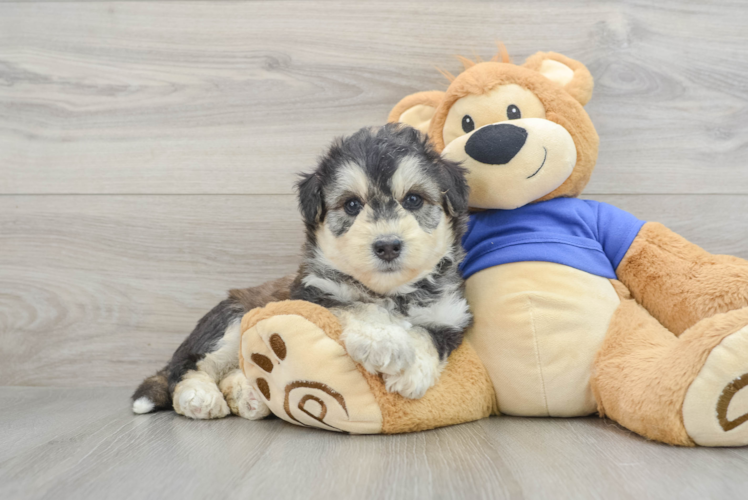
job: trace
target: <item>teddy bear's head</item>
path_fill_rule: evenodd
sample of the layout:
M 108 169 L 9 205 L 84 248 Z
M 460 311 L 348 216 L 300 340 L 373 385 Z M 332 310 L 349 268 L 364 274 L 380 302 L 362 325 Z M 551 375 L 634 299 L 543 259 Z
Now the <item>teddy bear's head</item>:
M 514 209 L 532 202 L 579 195 L 587 183 L 596 162 L 598 147 L 598 136 L 590 119 L 583 107 L 592 96 L 593 77 L 583 64 L 557 53 L 536 53 L 521 66 L 512 64 L 502 50 L 503 62 L 498 62 L 498 55 L 491 61 L 476 63 L 464 58 L 465 71 L 455 77 L 447 75 L 452 81 L 447 90 L 421 92 L 406 97 L 397 104 L 390 114 L 389 121 L 405 123 L 428 133 L 431 141 L 444 157 L 461 162 L 467 169 L 471 191 L 470 206 L 476 208 Z

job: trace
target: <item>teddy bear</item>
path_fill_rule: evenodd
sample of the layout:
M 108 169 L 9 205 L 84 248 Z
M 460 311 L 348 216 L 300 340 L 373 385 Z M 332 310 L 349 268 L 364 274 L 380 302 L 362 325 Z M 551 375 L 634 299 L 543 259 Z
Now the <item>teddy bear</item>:
M 593 78 L 584 64 L 555 52 L 538 52 L 521 65 L 512 64 L 503 48 L 491 61 L 462 60 L 466 70 L 450 79 L 448 90 L 420 92 L 403 98 L 391 111 L 388 121 L 405 123 L 426 133 L 437 151 L 467 168 L 472 213 L 463 245 L 467 254 L 461 268 L 474 321 L 460 347 L 453 352 L 440 379 L 421 399 L 408 399 L 386 391 L 381 377 L 368 372 L 349 358 L 340 339 L 341 329 L 335 317 L 323 307 L 299 301 L 278 302 L 250 312 L 243 318 L 239 365 L 275 415 L 294 424 L 353 433 L 387 433 L 410 432 L 471 421 L 500 413 L 521 416 L 571 417 L 600 414 L 648 439 L 681 446 L 740 446 L 748 444 L 748 264 L 737 257 L 710 254 L 656 222 L 645 222 L 609 204 L 578 198 L 595 168 L 599 139 L 584 106 L 592 96 Z M 252 358 L 272 360 L 261 367 Z

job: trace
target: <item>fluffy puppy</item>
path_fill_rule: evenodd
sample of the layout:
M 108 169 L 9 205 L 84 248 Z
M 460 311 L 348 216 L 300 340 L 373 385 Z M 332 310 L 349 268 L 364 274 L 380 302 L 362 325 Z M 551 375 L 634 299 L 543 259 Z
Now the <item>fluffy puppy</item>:
M 380 128 L 365 128 L 351 136 L 334 142 L 314 172 L 303 176 L 298 185 L 299 204 L 307 234 L 302 264 L 296 278 L 288 277 L 253 288 L 230 291 L 229 297 L 211 310 L 176 351 L 166 367 L 142 383 L 132 396 L 134 413 L 144 413 L 173 407 L 177 413 L 196 419 L 220 418 L 233 413 L 252 420 L 267 416 L 269 411 L 237 366 L 241 316 L 253 308 L 289 298 L 307 300 L 329 308 L 340 320 L 345 330 L 342 337 L 350 356 L 372 373 L 381 373 L 389 390 L 410 398 L 420 398 L 436 381 L 449 354 L 461 343 L 463 332 L 472 319 L 463 295 L 463 285 L 457 267 L 463 256 L 460 242 L 466 225 L 468 190 L 462 167 L 439 156 L 417 130 L 392 123 Z
M 468 190 L 461 167 L 440 157 L 417 130 L 399 125 L 388 125 L 381 128 L 367 128 L 334 143 L 315 171 L 303 177 L 298 186 L 300 207 L 307 231 L 304 260 L 291 292 L 293 298 L 307 300 L 327 307 L 339 318 L 343 327 L 342 339 L 350 356 L 371 372 L 382 374 L 388 390 L 410 398 L 420 398 L 436 381 L 449 354 L 461 343 L 463 332 L 472 319 L 463 294 L 463 284 L 457 267 L 463 256 L 460 242 L 466 222 Z

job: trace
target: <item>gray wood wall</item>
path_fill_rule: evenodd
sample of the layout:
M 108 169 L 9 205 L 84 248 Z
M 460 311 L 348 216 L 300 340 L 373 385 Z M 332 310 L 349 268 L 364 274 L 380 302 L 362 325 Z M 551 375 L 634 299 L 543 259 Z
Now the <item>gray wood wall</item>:
M 295 172 L 310 168 L 332 137 L 384 121 L 391 106 L 409 92 L 447 87 L 435 66 L 457 72 L 460 66 L 453 54 L 492 56 L 495 40 L 503 40 L 517 63 L 538 50 L 555 50 L 585 62 L 596 79 L 596 90 L 588 109 L 601 137 L 599 164 L 584 196 L 616 204 L 643 219 L 660 221 L 712 252 L 748 256 L 748 5 L 742 0 L 636 2 L 507 0 L 441 3 L 431 1 L 161 2 L 0 2 L 0 385 L 103 386 L 132 385 L 164 363 L 194 324 L 230 287 L 253 285 L 295 270 L 302 236 L 292 191 Z

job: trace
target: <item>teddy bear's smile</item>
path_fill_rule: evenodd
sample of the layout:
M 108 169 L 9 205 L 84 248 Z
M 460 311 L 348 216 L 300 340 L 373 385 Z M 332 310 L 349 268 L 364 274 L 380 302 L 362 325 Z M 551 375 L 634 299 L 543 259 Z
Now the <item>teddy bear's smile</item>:
M 531 175 L 526 178 L 529 179 L 533 177 L 542 169 L 545 164 L 547 157 L 547 148 L 543 147 L 544 153 L 544 157 L 542 162 L 539 168 Z

